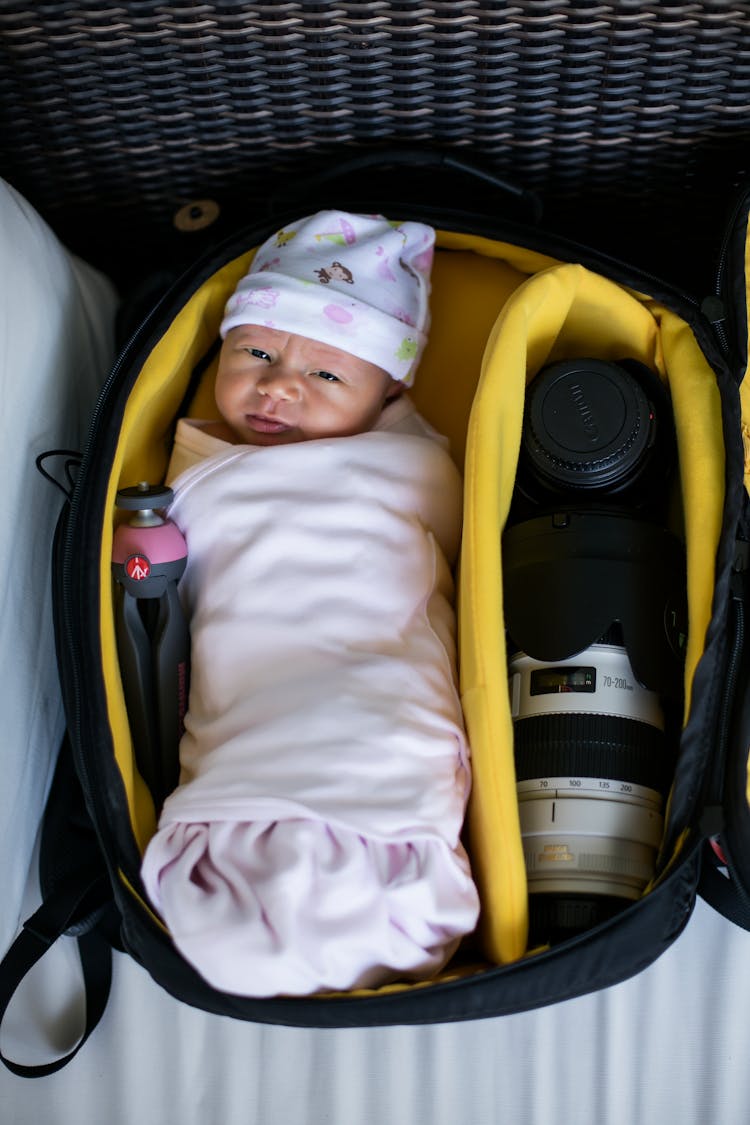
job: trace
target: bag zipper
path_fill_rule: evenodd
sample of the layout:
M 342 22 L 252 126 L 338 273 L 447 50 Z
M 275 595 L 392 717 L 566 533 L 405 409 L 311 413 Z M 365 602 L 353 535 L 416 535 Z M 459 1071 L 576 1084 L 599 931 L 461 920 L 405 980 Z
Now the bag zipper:
M 727 293 L 727 277 L 733 275 L 729 267 L 734 265 L 737 239 L 741 239 L 743 248 L 742 258 L 744 271 L 744 245 L 747 237 L 748 211 L 750 207 L 750 191 L 743 187 L 733 202 L 724 230 L 716 261 L 713 292 L 702 304 L 703 311 L 710 322 L 725 358 L 730 359 L 733 353 L 733 344 L 741 364 L 734 375 L 739 383 L 744 378 L 746 358 L 740 359 L 746 351 L 745 343 L 739 339 L 735 313 L 735 306 L 731 293 Z
M 714 770 L 714 778 L 718 773 L 717 803 L 714 807 L 713 827 L 726 861 L 733 889 L 746 908 L 750 910 L 750 810 L 747 793 L 748 735 L 750 728 L 750 702 L 741 694 L 750 674 L 750 654 L 746 653 L 746 609 L 750 592 L 750 505 L 743 483 L 741 512 L 738 521 L 735 556 L 730 583 L 730 609 L 742 636 L 734 642 L 723 692 L 718 760 Z M 738 310 L 730 288 L 736 274 L 743 278 L 744 314 L 747 318 L 747 281 L 744 264 L 750 206 L 750 189 L 745 185 L 737 194 L 729 212 L 716 262 L 714 290 L 718 320 L 713 326 L 731 370 L 733 356 L 737 362 L 732 373 L 737 384 L 741 385 L 747 373 L 748 358 L 746 341 L 738 323 Z
M 700 830 L 707 839 L 717 838 L 724 832 L 726 825 L 725 810 L 726 774 L 732 728 L 736 720 L 736 698 L 740 669 L 744 658 L 746 638 L 745 589 L 746 574 L 750 560 L 750 544 L 737 538 L 731 577 L 728 610 L 728 655 L 719 704 L 717 735 L 708 780 L 704 790 L 703 807 L 700 818 Z

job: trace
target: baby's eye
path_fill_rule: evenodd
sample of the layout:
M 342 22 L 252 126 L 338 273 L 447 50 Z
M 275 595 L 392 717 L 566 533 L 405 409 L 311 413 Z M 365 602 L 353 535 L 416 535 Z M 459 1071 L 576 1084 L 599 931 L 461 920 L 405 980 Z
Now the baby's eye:
M 333 383 L 341 381 L 338 376 L 332 373 L 327 371 L 321 370 L 321 371 L 314 372 L 321 378 L 328 382 Z
M 256 347 L 249 347 L 245 349 L 251 357 L 271 362 L 270 361 L 270 355 L 261 349 Z

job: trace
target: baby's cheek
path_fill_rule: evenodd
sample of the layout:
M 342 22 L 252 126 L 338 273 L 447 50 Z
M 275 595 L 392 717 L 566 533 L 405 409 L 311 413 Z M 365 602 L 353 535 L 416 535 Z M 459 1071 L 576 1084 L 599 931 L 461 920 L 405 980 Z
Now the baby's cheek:
M 214 393 L 216 404 L 220 412 L 224 414 L 230 411 L 237 401 L 240 393 L 241 379 L 235 376 L 230 372 L 225 372 L 217 376 Z

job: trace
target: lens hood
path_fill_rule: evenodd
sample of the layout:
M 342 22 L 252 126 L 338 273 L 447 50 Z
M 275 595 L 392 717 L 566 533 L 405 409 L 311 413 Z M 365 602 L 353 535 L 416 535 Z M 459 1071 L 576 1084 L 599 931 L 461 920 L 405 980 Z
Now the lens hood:
M 646 687 L 673 701 L 680 699 L 682 691 L 682 659 L 687 626 L 685 561 L 682 544 L 672 533 L 652 523 L 617 512 L 582 509 L 551 512 L 508 528 L 503 537 L 504 611 L 507 630 L 516 647 L 539 661 L 556 662 L 581 652 L 605 634 L 614 621 L 620 623 L 623 639 L 635 676 Z

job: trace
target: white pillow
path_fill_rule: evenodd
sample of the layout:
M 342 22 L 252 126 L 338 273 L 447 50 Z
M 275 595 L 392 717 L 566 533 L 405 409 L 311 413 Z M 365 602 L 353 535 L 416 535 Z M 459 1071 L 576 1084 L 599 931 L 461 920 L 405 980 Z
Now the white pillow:
M 113 286 L 104 276 L 66 251 L 49 227 L 14 189 L 0 179 L 0 447 L 2 451 L 2 518 L 0 529 L 0 714 L 2 718 L 2 777 L 0 799 L 0 950 L 8 946 L 16 929 L 31 858 L 56 755 L 65 726 L 55 659 L 50 586 L 52 538 L 62 502 L 60 492 L 42 478 L 34 466 L 37 454 L 56 447 L 82 449 L 96 395 L 113 361 L 116 298 Z

